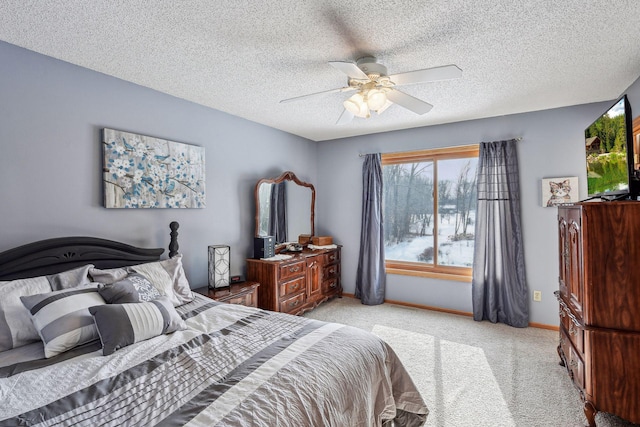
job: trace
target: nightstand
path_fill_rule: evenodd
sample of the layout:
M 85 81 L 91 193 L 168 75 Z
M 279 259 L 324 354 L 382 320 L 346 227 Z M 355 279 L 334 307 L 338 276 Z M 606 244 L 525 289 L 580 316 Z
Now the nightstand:
M 259 284 L 258 282 L 248 281 L 234 284 L 229 287 L 220 289 L 210 289 L 207 287 L 203 287 L 192 290 L 196 292 L 217 301 L 233 304 L 239 304 L 251 307 L 258 307 L 258 296 L 257 291 Z

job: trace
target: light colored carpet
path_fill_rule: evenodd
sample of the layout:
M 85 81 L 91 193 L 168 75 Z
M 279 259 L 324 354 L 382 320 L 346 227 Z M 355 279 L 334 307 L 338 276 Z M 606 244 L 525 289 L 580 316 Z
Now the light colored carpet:
M 330 301 L 305 314 L 309 318 L 346 324 L 370 331 L 389 343 L 402 361 L 421 393 L 430 411 L 426 426 L 439 427 L 539 427 L 555 426 L 562 427 L 585 426 L 586 422 L 578 392 L 571 383 L 565 368 L 560 366 L 557 352 L 558 332 L 534 328 L 514 328 L 501 324 L 474 321 L 469 317 L 389 304 L 374 306 L 363 305 L 356 299 L 345 297 Z M 598 427 L 628 427 L 635 426 L 607 413 L 597 413 L 596 422 Z

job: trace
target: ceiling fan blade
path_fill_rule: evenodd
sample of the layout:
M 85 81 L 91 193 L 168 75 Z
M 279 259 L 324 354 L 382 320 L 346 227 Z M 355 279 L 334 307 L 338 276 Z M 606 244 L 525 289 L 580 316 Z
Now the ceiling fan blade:
M 393 105 L 393 102 L 392 102 L 387 99 L 386 103 L 380 108 L 377 110 L 376 111 L 378 115 L 382 114 L 382 113 L 392 105 Z
M 412 71 L 388 76 L 396 85 L 402 85 L 450 79 L 459 78 L 462 74 L 462 70 L 455 65 L 444 66 Z
M 344 109 L 342 113 L 338 119 L 336 123 L 336 125 L 343 125 L 349 123 L 353 120 L 354 116 L 354 114 L 349 111 L 345 109 Z
M 286 103 L 300 100 L 308 98 L 325 94 L 327 94 L 339 92 L 346 92 L 351 91 L 356 89 L 357 88 L 349 87 L 344 87 L 342 88 L 332 89 L 330 90 L 304 95 L 299 96 L 286 99 L 279 101 L 281 103 Z
M 394 103 L 411 111 L 417 114 L 421 115 L 426 113 L 430 111 L 433 107 L 432 105 L 424 101 L 418 99 L 403 92 L 393 89 L 386 93 L 387 98 Z
M 334 61 L 330 61 L 329 64 L 341 71 L 350 77 L 350 78 L 363 80 L 362 79 L 368 80 L 369 78 L 355 63 L 349 62 Z

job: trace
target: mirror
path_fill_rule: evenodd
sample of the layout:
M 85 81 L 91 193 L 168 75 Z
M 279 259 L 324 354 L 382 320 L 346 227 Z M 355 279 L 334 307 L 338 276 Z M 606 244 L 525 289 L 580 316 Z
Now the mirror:
M 315 187 L 311 184 L 299 180 L 293 172 L 288 171 L 274 179 L 263 179 L 258 182 L 255 189 L 256 219 L 255 237 L 273 235 L 277 244 L 291 241 L 296 243 L 300 234 L 314 235 Z

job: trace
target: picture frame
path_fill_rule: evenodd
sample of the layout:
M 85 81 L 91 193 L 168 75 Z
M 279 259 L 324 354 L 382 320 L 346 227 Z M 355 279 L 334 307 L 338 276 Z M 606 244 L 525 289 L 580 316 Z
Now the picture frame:
M 202 208 L 206 207 L 205 190 L 205 156 L 203 147 L 107 128 L 102 129 L 103 159 L 103 185 L 104 207 L 109 208 Z
M 578 177 L 571 176 L 569 177 L 545 178 L 541 179 L 541 195 L 542 193 L 541 203 L 543 207 L 554 207 L 566 204 L 574 203 L 579 201 L 579 184 Z

